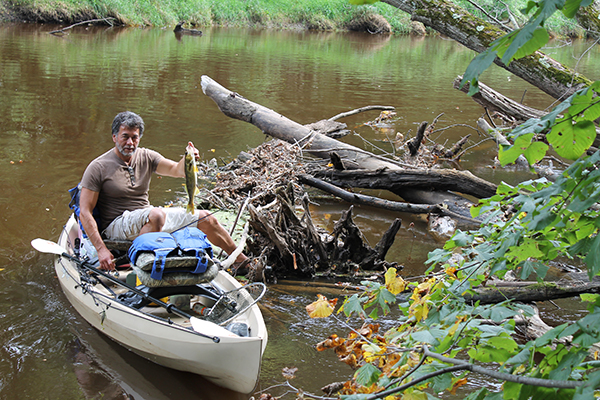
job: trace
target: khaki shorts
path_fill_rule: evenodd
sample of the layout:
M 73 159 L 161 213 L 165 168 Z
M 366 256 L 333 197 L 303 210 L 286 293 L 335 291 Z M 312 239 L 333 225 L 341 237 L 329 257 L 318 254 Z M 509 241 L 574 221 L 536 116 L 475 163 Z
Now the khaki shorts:
M 103 235 L 108 239 L 115 240 L 132 240 L 139 236 L 140 231 L 144 225 L 148 223 L 149 219 L 148 216 L 153 207 L 149 207 L 132 211 L 125 211 L 122 215 L 118 217 L 103 231 Z M 161 231 L 170 233 L 186 226 L 196 226 L 199 218 L 198 211 L 193 214 L 188 212 L 183 208 L 178 207 L 162 208 L 166 215 L 165 223 Z

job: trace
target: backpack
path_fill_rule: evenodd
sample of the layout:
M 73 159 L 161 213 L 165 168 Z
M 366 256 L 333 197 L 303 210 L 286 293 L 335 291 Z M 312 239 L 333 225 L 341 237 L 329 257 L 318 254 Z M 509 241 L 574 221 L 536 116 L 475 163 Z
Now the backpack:
M 166 232 L 151 232 L 140 235 L 133 242 L 128 252 L 131 263 L 135 265 L 140 255 L 146 253 L 152 253 L 154 256 L 150 275 L 152 279 L 161 280 L 165 270 L 165 266 L 169 266 L 169 260 L 178 261 L 171 263 L 175 267 L 170 272 L 189 272 L 193 274 L 200 274 L 205 272 L 213 256 L 212 247 L 205 234 L 197 228 L 193 227 L 187 227 L 171 234 Z M 180 263 L 181 260 L 192 262 Z
M 82 187 L 80 182 L 78 185 L 72 188 L 68 191 L 71 197 L 71 199 L 68 204 L 70 209 L 73 210 L 75 217 L 78 222 L 84 238 L 87 238 L 87 235 L 81 223 L 80 218 L 80 208 L 79 204 L 80 200 L 80 196 Z M 99 228 L 100 226 L 100 216 L 98 207 L 97 206 L 92 210 L 92 215 L 96 221 Z

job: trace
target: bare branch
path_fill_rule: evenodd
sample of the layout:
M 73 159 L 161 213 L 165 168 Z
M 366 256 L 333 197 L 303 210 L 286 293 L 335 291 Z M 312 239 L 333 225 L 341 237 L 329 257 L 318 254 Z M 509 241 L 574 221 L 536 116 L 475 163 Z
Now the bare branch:
M 63 32 L 70 29 L 71 29 L 76 26 L 77 26 L 90 23 L 103 21 L 112 26 L 113 25 L 111 21 L 109 20 L 113 20 L 116 19 L 112 17 L 108 17 L 106 18 L 94 19 L 80 22 L 61 29 L 48 32 L 50 34 L 56 35 L 65 33 Z
M 371 106 L 367 106 L 363 107 L 347 112 L 341 113 L 332 117 L 327 120 L 332 121 L 334 121 L 338 119 L 343 118 L 357 114 L 365 111 L 376 110 L 395 110 L 395 107 L 391 106 L 384 106 L 375 105 Z

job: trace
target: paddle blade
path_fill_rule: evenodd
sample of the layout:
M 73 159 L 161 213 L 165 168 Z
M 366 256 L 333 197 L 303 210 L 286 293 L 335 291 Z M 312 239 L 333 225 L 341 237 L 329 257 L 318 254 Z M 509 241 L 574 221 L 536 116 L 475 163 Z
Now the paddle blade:
M 45 239 L 37 238 L 30 241 L 33 248 L 40 252 L 45 253 L 61 255 L 67 251 L 63 247 L 56 243 Z
M 240 337 L 232 332 L 224 328 L 209 321 L 203 320 L 195 317 L 191 317 L 190 321 L 194 330 L 195 331 L 207 336 L 208 337 L 213 337 L 213 341 L 218 342 L 219 336 L 224 337 Z

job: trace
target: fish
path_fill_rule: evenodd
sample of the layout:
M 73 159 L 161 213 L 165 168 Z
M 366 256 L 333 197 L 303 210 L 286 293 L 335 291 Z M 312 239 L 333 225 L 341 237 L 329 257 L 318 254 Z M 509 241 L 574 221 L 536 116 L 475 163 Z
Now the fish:
M 193 149 L 193 146 L 189 145 L 186 147 L 185 160 L 185 182 L 186 190 L 189 200 L 186 211 L 190 213 L 194 213 L 195 209 L 194 201 L 194 197 L 199 194 L 199 190 L 197 186 L 197 179 L 198 169 Z

